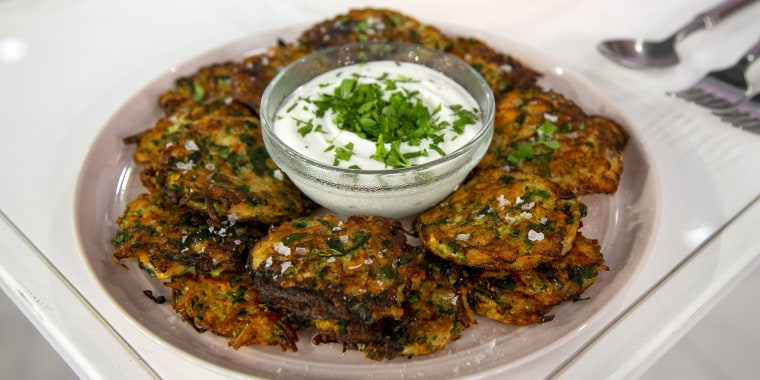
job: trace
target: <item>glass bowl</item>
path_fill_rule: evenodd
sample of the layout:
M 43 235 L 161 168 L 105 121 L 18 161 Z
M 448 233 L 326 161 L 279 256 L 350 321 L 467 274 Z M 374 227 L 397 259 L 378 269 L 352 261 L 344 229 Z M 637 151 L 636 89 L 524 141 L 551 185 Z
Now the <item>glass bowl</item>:
M 346 215 L 374 215 L 395 218 L 402 218 L 416 214 L 433 206 L 455 190 L 484 155 L 493 137 L 494 98 L 490 88 L 482 77 L 471 67 L 459 59 L 441 51 L 413 44 L 386 42 L 360 42 L 320 50 L 292 63 L 280 72 L 269 84 L 262 97 L 260 115 L 265 146 L 272 159 L 303 193 L 322 206 L 335 213 Z M 276 133 L 273 125 L 278 111 L 287 98 L 301 86 L 323 73 L 342 67 L 371 61 L 395 61 L 412 63 L 425 66 L 442 74 L 459 84 L 473 97 L 480 111 L 481 126 L 472 139 L 456 150 L 434 160 L 410 167 L 369 170 L 342 168 L 310 158 L 290 146 Z

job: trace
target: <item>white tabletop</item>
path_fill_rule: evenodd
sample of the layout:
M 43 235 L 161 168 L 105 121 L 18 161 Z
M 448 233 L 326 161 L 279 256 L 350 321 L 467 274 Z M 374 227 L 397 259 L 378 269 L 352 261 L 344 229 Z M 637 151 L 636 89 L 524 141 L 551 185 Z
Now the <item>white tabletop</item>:
M 5 136 L 0 141 L 3 184 L 0 189 L 0 285 L 80 376 L 98 378 L 180 377 L 209 378 L 233 375 L 210 369 L 202 360 L 190 358 L 146 334 L 114 305 L 87 268 L 78 245 L 73 215 L 76 181 L 86 155 L 101 128 L 128 99 L 156 77 L 203 52 L 247 36 L 318 22 L 357 7 L 372 5 L 395 9 L 431 24 L 452 25 L 519 42 L 558 62 L 589 80 L 623 112 L 635 134 L 652 158 L 660 193 L 660 212 L 648 257 L 636 278 L 610 305 L 616 317 L 588 327 L 534 360 L 485 371 L 482 376 L 510 375 L 525 378 L 556 376 L 571 378 L 625 377 L 640 373 L 694 324 L 734 282 L 760 261 L 760 235 L 751 227 L 760 225 L 760 175 L 760 137 L 731 127 L 705 110 L 666 95 L 667 91 L 684 88 L 709 70 L 730 65 L 760 36 L 760 2 L 709 30 L 695 33 L 678 46 L 683 61 L 675 68 L 639 72 L 614 65 L 597 53 L 595 45 L 604 38 L 627 36 L 664 37 L 704 8 L 714 5 L 715 1 L 596 0 L 492 1 L 385 2 L 280 0 L 275 2 L 188 0 L 109 2 L 85 0 L 0 0 L 0 118 Z M 760 67 L 754 67 L 750 74 L 760 88 Z

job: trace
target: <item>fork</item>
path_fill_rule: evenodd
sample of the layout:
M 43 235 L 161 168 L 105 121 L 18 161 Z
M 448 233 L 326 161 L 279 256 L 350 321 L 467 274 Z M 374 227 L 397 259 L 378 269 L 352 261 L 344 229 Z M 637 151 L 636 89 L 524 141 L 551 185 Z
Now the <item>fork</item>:
M 760 91 L 746 102 L 724 113 L 718 112 L 713 112 L 715 115 L 719 116 L 722 120 L 742 129 L 755 133 L 760 133 Z
M 760 54 L 760 41 L 758 41 L 732 66 L 724 69 L 712 71 L 688 88 L 680 91 L 667 93 L 715 111 L 724 112 L 733 109 L 748 99 L 752 91 L 752 87 L 746 77 L 747 69 Z

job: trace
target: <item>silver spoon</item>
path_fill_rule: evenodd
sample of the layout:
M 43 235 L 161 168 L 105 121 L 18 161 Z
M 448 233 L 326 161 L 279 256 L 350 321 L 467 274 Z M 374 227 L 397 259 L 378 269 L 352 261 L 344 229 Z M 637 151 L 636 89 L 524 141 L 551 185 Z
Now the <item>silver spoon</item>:
M 724 18 L 756 0 L 728 0 L 698 15 L 690 22 L 678 30 L 671 36 L 661 41 L 647 41 L 641 38 L 633 39 L 623 39 L 603 41 L 597 47 L 602 54 L 618 64 L 632 68 L 660 68 L 672 66 L 679 63 L 679 58 L 674 46 L 696 30 L 711 28 Z

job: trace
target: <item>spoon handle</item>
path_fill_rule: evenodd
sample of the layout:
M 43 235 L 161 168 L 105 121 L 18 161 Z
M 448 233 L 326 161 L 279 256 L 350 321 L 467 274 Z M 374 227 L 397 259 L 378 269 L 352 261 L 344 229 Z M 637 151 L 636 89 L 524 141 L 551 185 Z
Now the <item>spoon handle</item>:
M 725 18 L 746 6 L 757 1 L 755 0 L 728 0 L 718 4 L 714 7 L 699 14 L 688 24 L 679 30 L 673 37 L 676 41 L 680 41 L 688 35 L 698 30 L 712 28 Z

